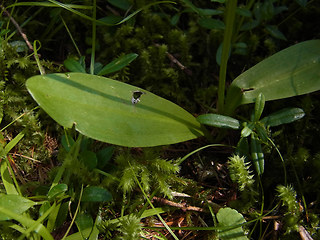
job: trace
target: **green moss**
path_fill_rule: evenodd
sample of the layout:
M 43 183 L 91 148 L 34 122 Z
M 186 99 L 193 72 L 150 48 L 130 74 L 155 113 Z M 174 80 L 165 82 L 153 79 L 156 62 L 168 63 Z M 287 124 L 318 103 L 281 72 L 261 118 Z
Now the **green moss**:
M 37 105 L 27 91 L 25 83 L 28 78 L 39 73 L 36 65 L 29 55 L 28 57 L 26 52 L 21 53 L 17 51 L 17 47 L 14 47 L 6 41 L 1 38 L 0 57 L 0 105 L 3 116 L 1 124 L 2 128 L 14 121 L 14 123 L 5 129 L 2 134 L 4 135 L 7 142 L 13 138 L 19 133 L 23 131 L 25 135 L 19 143 L 14 149 L 15 155 L 12 156 L 16 163 L 27 175 L 32 169 L 32 163 L 25 157 L 29 157 L 41 161 L 46 161 L 50 156 L 51 150 L 48 149 L 45 142 L 46 138 L 46 134 L 49 130 L 42 126 L 43 124 L 50 120 L 40 111 L 32 111 Z M 40 113 L 44 121 L 40 122 L 39 119 Z

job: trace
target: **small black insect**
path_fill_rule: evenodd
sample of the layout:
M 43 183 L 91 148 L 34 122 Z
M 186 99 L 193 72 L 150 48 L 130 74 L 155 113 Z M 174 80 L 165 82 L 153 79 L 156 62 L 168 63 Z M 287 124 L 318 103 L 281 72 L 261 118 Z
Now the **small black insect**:
M 140 102 L 140 98 L 142 94 L 146 94 L 144 92 L 137 90 L 135 91 L 133 91 L 132 100 L 131 98 L 132 104 L 136 104 Z

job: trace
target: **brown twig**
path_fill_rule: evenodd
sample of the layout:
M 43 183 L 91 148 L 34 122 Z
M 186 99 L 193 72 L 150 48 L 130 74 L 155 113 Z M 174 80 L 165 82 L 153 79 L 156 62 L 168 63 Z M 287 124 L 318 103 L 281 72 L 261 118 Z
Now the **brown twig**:
M 7 10 L 1 5 L 0 4 L 2 11 L 3 9 L 3 11 L 9 18 L 12 23 L 13 23 L 20 34 L 25 41 L 27 45 L 31 51 L 34 51 L 32 44 L 30 43 L 25 33 L 24 33 L 19 25 Z
M 299 233 L 302 240 L 313 240 L 313 239 L 309 233 L 308 233 L 304 227 L 300 225 L 299 228 Z
M 31 43 L 29 41 L 26 34 L 24 33 L 19 25 L 7 10 L 1 5 L 0 6 L 4 13 L 8 16 L 10 20 L 14 25 L 26 43 L 28 47 L 31 51 L 32 52 L 36 53 L 33 55 L 38 65 L 39 69 L 41 73 L 41 74 L 45 74 L 45 72 L 43 68 L 39 63 L 39 61 L 40 55 L 35 52 L 33 47 Z
M 192 75 L 192 71 L 186 67 L 178 60 L 171 54 L 168 52 L 166 52 L 167 57 L 171 60 L 172 63 L 177 65 L 180 69 L 186 72 L 187 74 L 191 76 Z M 160 47 L 160 45 L 156 43 L 155 46 Z
M 204 209 L 199 207 L 189 206 L 188 207 L 186 203 L 178 203 L 162 198 L 157 197 L 153 197 L 153 201 L 154 200 L 165 205 L 176 207 L 182 209 L 184 211 L 191 211 L 204 212 Z

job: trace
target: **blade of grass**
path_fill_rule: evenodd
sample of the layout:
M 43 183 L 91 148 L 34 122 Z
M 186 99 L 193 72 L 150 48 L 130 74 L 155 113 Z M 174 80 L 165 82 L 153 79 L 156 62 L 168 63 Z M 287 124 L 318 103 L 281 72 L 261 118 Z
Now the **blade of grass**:
M 171 1 L 160 1 L 156 2 L 148 4 L 132 13 L 132 14 L 129 15 L 125 18 L 119 22 L 114 25 L 118 25 L 123 23 L 127 21 L 134 16 L 143 10 L 148 8 L 154 5 L 165 3 L 169 3 L 176 4 L 175 2 Z
M 188 154 L 182 158 L 177 160 L 176 163 L 178 165 L 179 165 L 185 160 L 192 155 L 196 153 L 197 153 L 197 152 L 209 147 L 217 147 L 221 146 L 228 147 L 232 147 L 227 145 L 221 144 L 209 144 L 211 145 L 207 145 L 197 149 Z
M 22 114 L 7 125 L 0 130 L 0 132 L 2 132 L 8 127 L 14 123 L 25 115 L 29 113 L 38 108 L 40 107 L 38 106 L 34 108 L 29 111 Z
M 60 7 L 65 9 L 83 18 L 100 24 L 101 25 L 109 26 L 118 25 L 123 23 L 127 21 L 143 10 L 148 8 L 154 5 L 165 3 L 177 4 L 175 2 L 171 1 L 160 1 L 148 4 L 137 10 L 123 19 L 119 22 L 115 24 L 109 24 L 102 21 L 97 20 L 86 15 L 74 9 L 75 8 L 82 9 L 90 9 L 94 6 L 91 6 L 88 8 L 89 6 L 85 6 L 84 8 L 79 7 L 80 5 L 75 5 L 76 7 L 75 6 L 71 4 L 66 4 L 53 0 L 47 0 L 50 1 L 52 5 L 48 5 L 47 7 Z M 26 4 L 30 6 L 40 6 L 40 3 L 34 2 L 30 3 L 32 4 L 28 3 L 13 4 L 7 7 L 7 8 L 15 6 L 22 6 Z
M 77 215 L 80 208 L 80 205 L 83 192 L 83 185 L 81 186 L 81 190 L 80 194 L 79 199 L 76 210 L 73 217 L 71 222 L 66 232 L 65 233 L 65 234 L 62 239 L 63 240 L 65 239 L 70 231 L 73 224 L 75 220 Z
M 24 137 L 24 133 L 22 132 L 21 132 L 16 136 L 5 146 L 4 151 L 5 154 L 8 154 L 11 149 L 18 144 L 19 141 Z
M 111 179 L 115 181 L 120 182 L 120 179 L 116 177 L 109 173 L 103 171 L 99 169 L 95 168 L 94 170 L 93 168 L 93 171 L 98 173 Z
M 61 202 L 57 204 L 55 208 L 53 212 L 52 212 L 48 218 L 47 225 L 46 224 L 47 229 L 51 232 L 53 231 L 56 224 L 56 222 L 58 214 L 59 211 L 62 203 Z M 55 205 L 55 202 L 54 203 Z
M 218 111 L 219 113 L 223 113 L 224 108 L 225 88 L 226 76 L 227 68 L 227 64 L 231 47 L 232 34 L 233 32 L 235 15 L 236 11 L 237 4 L 237 0 L 229 0 L 226 4 L 226 25 L 224 35 L 222 51 L 221 63 L 220 67 L 219 76 L 218 100 Z
M 80 58 L 81 56 L 81 54 L 79 49 L 76 43 L 75 42 L 75 41 L 69 29 L 62 16 L 60 14 L 60 17 L 64 26 L 65 27 L 68 34 L 77 52 L 79 56 Z
M 92 40 L 91 55 L 90 70 L 90 74 L 94 74 L 95 55 L 95 51 L 96 35 L 96 22 L 94 21 L 92 21 Z M 93 0 L 93 19 L 96 20 L 96 0 Z
M 287 175 L 285 162 L 280 151 L 272 140 L 272 139 L 268 137 L 268 140 L 273 146 L 276 150 L 279 155 L 280 158 L 282 162 L 284 174 L 284 185 L 287 186 Z
M 7 8 L 9 8 L 17 6 L 29 6 L 46 7 L 58 7 L 60 6 L 55 3 L 45 2 L 19 2 L 8 6 Z M 67 7 L 77 9 L 83 9 L 88 10 L 92 9 L 92 6 L 83 5 L 71 4 L 63 4 Z

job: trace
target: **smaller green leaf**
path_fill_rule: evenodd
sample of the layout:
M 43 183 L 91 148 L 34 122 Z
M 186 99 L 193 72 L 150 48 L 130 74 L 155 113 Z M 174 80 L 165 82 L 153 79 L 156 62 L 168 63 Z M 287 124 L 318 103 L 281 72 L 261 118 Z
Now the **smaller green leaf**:
M 223 42 L 219 45 L 219 46 L 216 53 L 216 62 L 219 64 L 217 65 L 221 65 L 222 56 Z M 230 57 L 231 52 L 231 48 L 230 46 L 229 53 L 228 57 Z
M 182 0 L 183 3 L 193 11 L 199 14 L 200 14 L 200 12 L 198 8 L 189 0 Z
M 171 25 L 175 26 L 179 21 L 180 17 L 180 14 L 175 14 L 171 19 L 170 21 Z
M 254 123 L 250 122 L 249 124 L 245 125 L 241 132 L 241 137 L 247 137 L 253 132 L 255 125 Z
M 108 0 L 108 2 L 114 6 L 126 11 L 127 10 L 129 9 L 131 5 L 130 1 L 126 0 Z
M 218 212 L 216 216 L 218 221 L 218 226 L 220 230 L 218 230 L 218 233 L 219 239 L 224 240 L 230 239 L 237 240 L 243 240 L 248 239 L 245 235 L 241 225 L 242 224 L 246 222 L 242 214 L 241 214 L 234 209 L 228 208 L 221 208 Z
M 50 189 L 47 195 L 49 199 L 53 199 L 60 195 L 61 194 L 65 193 L 68 189 L 68 186 L 65 184 L 59 184 Z
M 131 53 L 124 56 L 118 58 L 114 60 L 110 63 L 105 66 L 99 73 L 98 71 L 98 75 L 105 75 L 118 71 L 129 64 L 138 57 L 138 54 L 132 53 Z
M 57 216 L 61 205 L 61 202 L 56 205 L 56 202 L 54 202 L 52 206 L 51 205 L 50 210 L 49 209 L 45 211 L 41 217 L 43 218 L 48 212 L 49 210 L 50 212 L 50 214 L 48 216 L 47 224 L 47 228 L 50 232 L 54 230 L 56 225 Z
M 266 130 L 264 126 L 260 123 L 256 123 L 255 126 L 256 131 L 259 137 L 263 142 L 267 142 L 268 140 L 268 135 Z
M 253 9 L 253 13 L 255 18 L 259 21 L 263 20 L 262 19 L 262 4 L 264 3 L 258 2 L 255 4 L 254 3 Z
M 85 165 L 89 170 L 94 170 L 92 169 L 96 168 L 98 161 L 97 157 L 95 153 L 91 151 L 86 151 L 88 150 L 81 152 L 80 158 Z
M 280 125 L 293 122 L 298 120 L 304 117 L 305 114 L 303 110 L 299 108 L 285 108 L 270 115 L 265 117 L 260 121 L 263 123 L 267 126 L 269 126 L 271 127 Z
M 90 187 L 86 187 L 83 192 L 81 201 L 84 202 L 103 202 L 110 201 L 112 200 L 112 196 L 110 192 L 103 188 L 102 188 L 95 186 L 88 186 Z
M 65 222 L 67 218 L 69 209 L 68 210 L 69 206 L 69 203 L 67 202 L 63 202 L 60 207 L 58 213 L 56 217 L 55 223 L 55 227 L 57 228 L 63 225 Z
M 80 148 L 82 152 L 83 150 L 83 152 L 88 150 L 91 149 L 92 149 L 93 141 L 95 141 L 91 138 L 85 136 L 83 137 L 82 138 L 80 142 Z
M 254 121 L 259 121 L 260 118 L 264 108 L 265 104 L 265 98 L 263 94 L 261 93 L 260 93 L 257 98 L 255 102 L 255 108 L 254 117 Z
M 64 61 L 64 65 L 69 71 L 74 72 L 79 72 L 86 73 L 86 72 L 82 65 L 77 61 L 75 59 L 69 58 Z
M 41 205 L 41 206 L 39 210 L 39 216 L 42 216 L 45 212 L 49 210 L 51 206 L 49 202 L 47 201 L 45 202 Z
M 231 117 L 217 114 L 205 114 L 197 117 L 197 120 L 202 124 L 203 124 L 220 128 L 237 129 L 241 128 L 240 127 L 240 123 L 238 120 Z
M 251 18 L 252 16 L 252 15 L 251 11 L 245 8 L 237 8 L 236 11 L 236 13 L 240 15 L 241 16 Z
M 83 236 L 90 235 L 91 232 L 92 234 L 92 228 L 88 228 L 86 229 L 81 232 L 77 232 L 70 235 L 65 238 L 65 240 L 76 240 L 83 239 Z
M 94 67 L 94 72 L 95 76 L 99 71 L 102 71 L 100 70 L 104 67 L 103 66 L 100 62 L 95 62 Z
M 237 147 L 235 153 L 240 156 L 250 157 L 248 156 L 250 156 L 249 151 L 249 146 L 248 139 L 245 137 L 241 137 L 237 145 Z
M 7 194 L 17 195 L 19 194 L 16 188 L 14 183 L 13 182 L 11 175 L 8 169 L 8 166 L 7 161 L 2 161 L 1 164 L 1 168 L 0 166 L 1 171 L 1 175 L 2 183 L 4 186 Z
M 97 155 L 98 162 L 97 167 L 101 169 L 109 162 L 112 156 L 114 151 L 114 147 L 113 146 L 109 146 L 109 147 L 104 148 L 97 152 L 96 157 Z
M 251 155 L 253 163 L 254 166 L 258 175 L 262 175 L 264 171 L 264 153 L 263 155 L 261 144 L 257 136 L 253 133 L 251 135 Z
M 200 26 L 201 26 L 208 29 L 212 29 L 223 30 L 225 29 L 225 25 L 223 21 L 215 19 L 209 18 L 201 18 L 198 22 Z
M 306 7 L 308 0 L 294 0 L 302 7 Z
M 278 6 L 280 7 L 275 7 L 274 10 L 274 14 L 276 15 L 282 13 L 283 11 L 287 11 L 288 9 L 288 7 L 286 6 Z
M 263 20 L 269 20 L 273 18 L 275 14 L 274 11 L 274 6 L 272 2 L 270 1 L 264 1 L 258 8 L 257 10 L 261 12 L 261 16 Z
M 211 0 L 211 2 L 225 3 L 225 0 Z
M 272 25 L 268 25 L 267 24 L 266 29 L 270 34 L 272 36 L 278 39 L 280 39 L 286 41 L 287 41 L 287 40 L 283 33 L 279 30 L 277 26 Z
M 244 42 L 238 42 L 232 45 L 234 46 L 232 47 L 237 48 L 242 48 L 246 49 L 248 47 L 246 43 Z
M 75 221 L 78 228 L 79 232 L 81 232 L 88 228 L 92 228 L 94 223 L 92 218 L 89 214 L 81 213 L 78 215 L 77 216 Z M 84 239 L 88 239 L 90 232 L 89 231 L 88 235 L 83 235 Z
M 214 9 L 206 9 L 198 8 L 199 11 L 201 15 L 205 16 L 209 16 L 218 15 L 223 13 L 223 11 Z
M 4 208 L 9 210 L 17 214 L 21 214 L 26 211 L 31 207 L 35 205 L 36 205 L 36 203 L 28 199 L 18 195 L 13 195 L 1 194 L 0 197 L 0 208 Z M 12 218 L 11 217 L 0 211 L 0 221 L 10 220 Z
M 4 150 L 5 154 L 9 153 L 11 149 L 17 145 L 20 140 L 24 137 L 24 133 L 21 132 L 5 146 Z
M 61 143 L 64 148 L 68 153 L 75 142 L 73 138 L 71 136 L 67 135 L 68 136 L 64 135 L 63 134 L 61 141 Z
M 85 56 L 81 56 L 78 61 L 79 62 L 83 69 L 87 69 L 86 68 Z
M 241 26 L 240 31 L 246 31 L 251 30 L 255 28 L 259 25 L 259 21 L 255 20 L 251 20 L 245 23 Z

